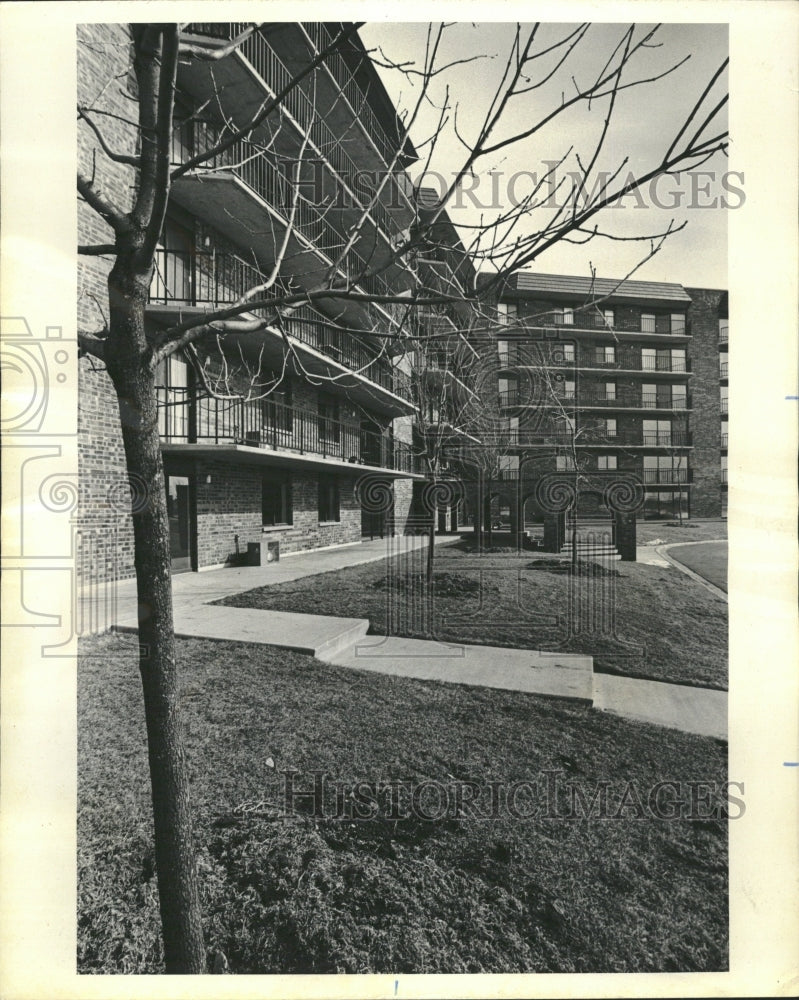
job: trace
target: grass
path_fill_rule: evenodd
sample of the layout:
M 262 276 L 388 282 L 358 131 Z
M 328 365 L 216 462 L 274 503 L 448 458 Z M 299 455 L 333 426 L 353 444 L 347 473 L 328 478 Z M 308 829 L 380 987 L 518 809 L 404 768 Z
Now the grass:
M 681 524 L 675 521 L 657 522 L 638 520 L 636 527 L 638 545 L 651 544 L 655 539 L 665 543 L 702 541 L 709 540 L 721 540 L 727 538 L 727 521 L 722 519 L 707 521 L 685 521 Z
M 416 604 L 409 594 L 423 594 L 422 564 L 425 557 L 421 550 L 408 557 L 358 566 L 233 595 L 218 602 L 226 605 L 370 619 L 372 633 L 393 635 L 436 638 L 465 643 L 593 654 L 597 670 L 677 683 L 725 689 L 727 684 L 727 604 L 676 569 L 633 563 L 611 563 L 608 570 L 581 563 L 578 593 L 585 598 L 590 593 L 607 610 L 610 606 L 610 583 L 615 586 L 615 637 L 607 627 L 602 633 L 583 619 L 584 633 L 569 637 L 568 618 L 570 580 L 567 561 L 531 552 L 519 557 L 512 552 L 475 555 L 470 542 L 464 541 L 438 548 L 435 565 L 435 622 L 431 631 L 411 611 Z
M 646 819 L 617 805 L 629 781 L 642 797 L 658 780 L 725 782 L 726 746 L 718 741 L 616 718 L 570 703 L 521 694 L 383 676 L 325 665 L 313 659 L 249 644 L 179 639 L 178 650 L 206 942 L 218 965 L 236 973 L 382 973 L 711 971 L 727 969 L 727 829 L 723 819 Z M 106 636 L 81 641 L 79 666 L 78 965 L 81 973 L 149 973 L 162 971 L 143 716 L 134 645 L 128 636 Z M 279 772 L 319 770 L 340 779 L 461 780 L 511 782 L 545 780 L 544 771 L 560 771 L 590 794 L 598 781 L 610 782 L 611 819 L 515 818 L 503 809 L 495 819 L 389 820 L 383 815 L 359 822 L 305 815 L 279 819 Z
M 696 545 L 678 546 L 669 550 L 669 555 L 724 591 L 727 591 L 727 546 L 713 543 Z

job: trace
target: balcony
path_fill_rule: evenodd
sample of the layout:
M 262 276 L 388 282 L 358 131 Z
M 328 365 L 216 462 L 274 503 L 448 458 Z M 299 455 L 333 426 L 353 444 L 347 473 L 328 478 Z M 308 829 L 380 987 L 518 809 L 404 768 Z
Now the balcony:
M 720 400 L 719 411 L 721 415 L 728 415 L 728 398 L 725 397 Z
M 200 451 L 223 445 L 234 452 L 241 446 L 266 452 L 288 464 L 336 465 L 358 468 L 364 466 L 407 475 L 423 475 L 421 457 L 407 444 L 397 442 L 386 432 L 380 433 L 332 418 L 321 412 L 293 407 L 266 399 L 253 401 L 221 399 L 198 395 L 194 390 L 181 387 L 158 386 L 156 390 L 159 416 L 159 433 L 163 444 L 169 446 L 187 446 L 187 450 Z
M 729 336 L 729 326 L 724 326 L 719 328 L 719 335 L 718 340 L 719 344 L 728 344 Z
M 728 362 L 721 362 L 719 371 L 720 379 L 728 379 Z
M 682 411 L 690 408 L 691 401 L 689 396 L 668 397 L 662 396 L 655 393 L 643 393 L 639 396 L 611 394 L 598 392 L 568 390 L 550 394 L 547 399 L 534 398 L 530 395 L 525 396 L 516 389 L 498 393 L 500 406 L 506 408 L 538 407 L 579 409 L 600 408 L 649 410 L 653 409 Z
M 689 481 L 689 469 L 651 469 L 645 468 L 637 471 L 645 485 L 674 485 L 687 484 Z
M 680 337 L 691 337 L 690 327 L 685 320 L 683 323 L 672 323 L 670 315 L 656 316 L 652 319 L 633 317 L 616 318 L 612 323 L 601 314 L 594 311 L 581 312 L 575 309 L 571 314 L 558 311 L 551 311 L 533 315 L 517 320 L 513 317 L 508 317 L 507 327 L 521 327 L 527 329 L 557 329 L 561 332 L 601 331 L 607 334 L 624 334 L 635 333 L 645 335 Z
M 256 267 L 233 254 L 157 249 L 156 266 L 150 290 L 149 314 L 168 322 L 176 317 L 169 311 L 193 309 L 210 311 L 232 305 L 248 290 L 266 281 L 266 276 Z M 408 413 L 413 409 L 408 390 L 402 385 L 388 359 L 376 357 L 356 332 L 337 326 L 306 305 L 294 309 L 290 316 L 277 320 L 273 311 L 253 310 L 252 314 L 271 321 L 274 326 L 270 356 L 265 361 L 282 359 L 285 347 L 277 330 L 282 327 L 291 338 L 332 360 L 336 365 L 359 374 L 346 381 L 338 379 L 338 384 L 350 389 L 367 389 L 364 379 L 406 402 L 397 412 Z M 377 400 L 362 391 L 366 403 L 385 405 L 389 400 Z M 338 373 L 328 365 L 329 371 L 317 373 L 336 378 Z
M 508 368 L 519 367 L 537 368 L 542 367 L 612 371 L 638 371 L 649 374 L 690 374 L 690 361 L 685 358 L 643 357 L 641 350 L 615 350 L 609 358 L 603 348 L 574 350 L 574 344 L 561 344 L 555 347 L 546 342 L 505 342 L 499 353 L 500 366 Z
M 376 194 L 376 163 L 362 163 L 364 144 L 355 134 L 347 135 L 356 121 L 376 128 L 379 133 L 374 146 L 384 148 L 384 158 L 393 159 L 399 136 L 392 147 L 351 75 L 340 65 L 341 55 L 331 57 L 332 67 L 341 69 L 343 79 L 333 85 L 349 99 L 358 99 L 357 112 L 342 122 L 343 102 L 334 102 L 326 115 L 300 84 L 289 91 L 281 105 L 297 128 L 294 144 L 287 141 L 288 133 L 277 143 L 274 136 L 264 136 L 262 143 L 242 142 L 223 153 L 224 162 L 211 162 L 212 168 L 231 170 L 286 219 L 292 203 L 285 176 L 276 177 L 274 164 L 265 185 L 261 161 L 268 161 L 263 149 L 281 147 L 283 162 L 293 171 L 292 155 L 296 159 L 306 132 L 310 141 L 307 162 L 313 178 L 313 162 L 328 163 L 326 190 L 298 203 L 295 224 L 310 241 L 331 255 L 331 242 L 342 248 L 348 230 Z M 241 100 L 245 90 L 254 90 L 246 110 L 254 115 L 266 91 L 274 96 L 290 85 L 294 76 L 263 34 L 252 34 L 241 44 L 227 73 L 241 73 L 245 60 L 254 71 L 226 81 L 195 78 L 198 72 L 189 68 L 182 69 L 197 97 L 205 100 L 221 89 Z M 368 215 L 379 238 L 365 230 L 360 239 L 368 251 L 368 262 L 356 249 L 352 249 L 342 267 L 352 277 L 385 264 L 391 254 L 389 239 L 412 222 L 412 210 L 408 204 L 393 205 L 393 216 L 379 198 L 375 198 Z M 219 45 L 251 26 L 246 23 L 193 23 L 185 28 L 189 34 L 217 40 Z M 220 133 L 209 123 L 195 122 L 192 154 L 204 152 L 216 143 Z M 383 273 L 363 277 L 358 283 L 371 294 L 391 294 L 391 283 Z M 296 36 L 282 38 L 291 50 L 289 54 L 305 65 L 312 56 L 296 25 Z M 328 246 L 322 245 L 314 231 L 320 228 L 329 230 Z M 346 149 L 347 144 L 357 152 L 358 162 Z M 303 186 L 311 182 L 307 170 L 302 179 Z M 277 188 L 283 198 L 273 198 Z M 223 69 L 217 64 L 216 75 Z M 323 48 L 328 42 L 320 38 Z

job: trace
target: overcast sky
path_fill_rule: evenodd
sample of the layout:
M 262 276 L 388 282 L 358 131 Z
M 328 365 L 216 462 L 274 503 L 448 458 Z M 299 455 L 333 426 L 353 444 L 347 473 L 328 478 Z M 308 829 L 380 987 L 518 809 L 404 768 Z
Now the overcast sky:
M 703 89 L 728 52 L 727 25 L 664 25 L 656 37 L 661 46 L 640 52 L 625 79 L 649 78 L 688 56 L 689 60 L 664 79 L 620 93 L 599 169 L 614 170 L 628 157 L 622 172 L 645 170 L 657 164 Z M 599 219 L 601 228 L 624 237 L 660 232 L 672 220 L 689 222 L 685 230 L 670 237 L 660 252 L 637 271 L 634 277 L 710 287 L 727 287 L 727 212 L 720 204 L 724 197 L 733 208 L 742 199 L 736 190 L 724 190 L 724 176 L 735 167 L 720 153 L 698 169 L 715 175 L 660 179 L 656 191 L 643 190 L 639 199 L 629 196 L 622 207 L 605 211 Z M 456 23 L 445 30 L 438 64 L 479 56 L 476 60 L 450 68 L 435 79 L 430 94 L 437 105 L 443 103 L 445 86 L 449 87 L 450 102 L 458 105 L 457 128 L 464 140 L 474 136 L 495 93 L 515 31 L 515 25 Z M 602 127 L 608 104 L 606 99 L 574 107 L 537 135 L 505 149 L 481 164 L 481 170 L 498 172 L 500 198 L 507 207 L 512 190 L 520 198 L 531 189 L 530 173 L 541 176 L 547 161 L 557 160 L 573 146 L 567 169 L 576 169 L 575 153 L 580 153 L 585 162 Z M 583 87 L 603 67 L 627 26 L 595 23 L 565 65 L 540 90 L 515 98 L 497 138 L 508 136 L 543 116 L 574 91 L 573 77 Z M 530 267 L 549 273 L 589 274 L 592 263 L 600 277 L 623 277 L 644 256 L 641 244 L 596 238 L 584 247 L 561 243 L 548 250 Z M 360 30 L 362 39 L 378 60 L 383 52 L 390 61 L 421 63 L 427 40 L 427 25 L 411 23 L 370 23 Z M 446 178 L 463 161 L 464 148 L 455 135 L 452 115 L 429 168 Z M 400 110 L 414 106 L 419 84 L 395 70 L 378 68 L 389 93 Z M 427 105 L 412 129 L 412 139 L 426 156 L 425 139 L 434 132 L 439 111 Z M 454 223 L 477 224 L 480 211 L 467 194 L 449 210 Z M 570 33 L 577 25 L 546 24 L 539 30 L 536 52 Z M 484 205 L 491 200 L 492 183 L 482 177 L 474 195 Z M 535 64 L 534 81 L 553 65 L 554 53 Z M 726 74 L 713 90 L 708 111 L 726 91 Z M 738 177 L 727 176 L 730 188 L 746 187 Z M 526 223 L 530 232 L 542 223 L 538 214 Z M 637 26 L 640 37 L 649 26 Z M 726 116 L 718 120 L 726 128 Z

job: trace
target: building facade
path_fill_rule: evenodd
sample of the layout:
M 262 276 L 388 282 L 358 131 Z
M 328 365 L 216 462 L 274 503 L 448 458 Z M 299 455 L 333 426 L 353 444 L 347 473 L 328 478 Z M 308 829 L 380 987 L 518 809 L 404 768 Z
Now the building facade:
M 578 503 L 585 515 L 602 507 L 601 490 L 590 485 L 629 472 L 644 485 L 644 505 L 639 515 L 648 518 L 726 517 L 727 295 L 722 291 L 684 287 L 678 284 L 600 279 L 518 272 L 504 284 L 495 299 L 500 328 L 495 347 L 500 405 L 508 444 L 500 479 L 534 481 L 552 472 L 581 474 L 577 481 L 586 484 Z M 521 491 L 531 499 L 523 515 L 526 522 L 538 517 L 531 491 Z M 500 487 L 495 495 L 500 517 L 505 503 Z
M 146 314 L 149 335 L 237 302 L 255 286 L 293 293 L 318 287 L 332 272 L 366 295 L 407 294 L 421 282 L 444 283 L 450 292 L 466 266 L 465 255 L 428 254 L 408 267 L 391 262 L 392 248 L 421 222 L 405 169 L 417 156 L 356 33 L 311 73 L 248 135 L 199 164 L 191 161 L 243 127 L 332 41 L 342 24 L 283 24 L 251 36 L 221 60 L 181 59 L 178 75 L 171 163 L 188 168 L 174 179 Z M 268 320 L 262 331 L 203 342 L 162 362 L 157 374 L 159 421 L 170 523 L 173 572 L 218 567 L 241 557 L 253 543 L 279 543 L 282 553 L 352 543 L 386 529 L 402 531 L 425 473 L 408 352 L 389 349 L 402 312 L 395 305 L 332 299 L 270 313 L 246 313 L 240 318 Z M 80 361 L 79 406 L 81 500 L 78 523 L 84 538 L 84 574 L 133 574 L 133 545 L 118 404 L 108 376 L 93 358 Z M 79 32 L 79 105 L 93 108 L 108 145 L 133 155 L 140 140 L 131 112 L 130 34 L 126 25 L 86 25 Z M 135 169 L 106 159 L 94 131 L 82 120 L 79 124 L 79 158 L 86 174 L 99 169 L 103 188 L 124 211 L 131 206 Z M 96 330 L 103 314 L 112 257 L 80 257 L 79 327 Z M 247 24 L 186 24 L 181 41 L 212 54 L 247 28 Z M 111 232 L 85 203 L 79 202 L 80 243 L 109 243 Z M 384 484 L 393 498 L 389 514 L 362 505 L 358 490 L 366 482 Z M 432 309 L 414 319 L 420 337 L 442 321 L 457 331 L 455 312 Z M 358 237 L 344 253 L 354 225 L 359 224 Z

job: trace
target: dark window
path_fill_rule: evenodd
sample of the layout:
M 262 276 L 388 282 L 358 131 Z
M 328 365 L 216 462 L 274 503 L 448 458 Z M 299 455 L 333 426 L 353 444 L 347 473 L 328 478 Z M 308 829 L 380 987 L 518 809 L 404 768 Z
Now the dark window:
M 292 523 L 292 492 L 290 474 L 278 470 L 271 470 L 262 477 L 262 524 L 268 526 Z
M 336 398 L 320 393 L 318 400 L 318 431 L 320 440 L 339 443 L 340 437 L 339 412 L 339 404 Z
M 319 522 L 340 522 L 340 508 L 339 485 L 337 480 L 334 476 L 320 475 L 319 480 Z

